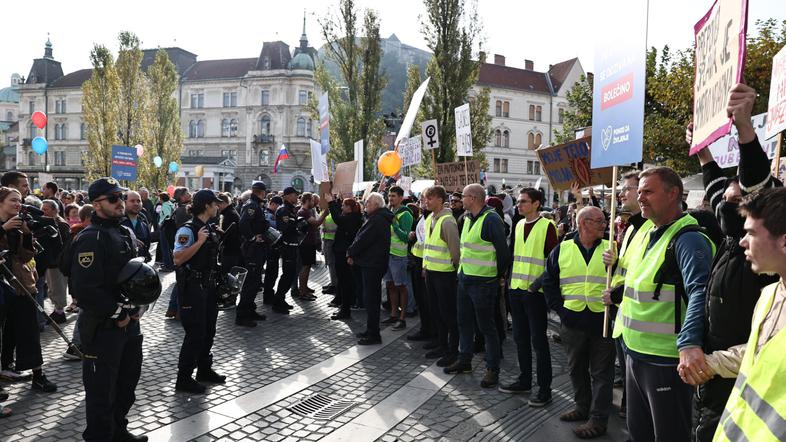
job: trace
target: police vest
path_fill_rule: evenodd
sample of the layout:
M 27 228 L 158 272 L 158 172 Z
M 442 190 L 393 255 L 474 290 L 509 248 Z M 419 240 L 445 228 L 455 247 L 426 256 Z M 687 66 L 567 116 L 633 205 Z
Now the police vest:
M 783 380 L 786 372 L 786 360 L 783 356 L 786 351 L 786 332 L 780 331 L 764 344 L 757 355 L 756 351 L 761 325 L 771 308 L 780 282 L 764 287 L 755 309 L 750 335 L 735 385 L 727 402 L 714 436 L 714 441 L 786 441 L 786 384 Z
M 180 266 L 185 267 L 191 270 L 203 272 L 215 270 L 217 266 L 218 244 L 209 237 L 191 258 Z M 192 218 L 183 225 L 191 230 L 195 243 L 198 236 L 198 231 L 206 225 L 199 219 Z
M 680 302 L 679 325 L 684 321 L 685 311 L 685 302 L 679 298 L 675 284 L 661 284 L 659 296 L 655 296 L 658 285 L 654 278 L 665 261 L 667 247 L 677 232 L 687 225 L 699 225 L 691 215 L 684 215 L 670 226 L 648 251 L 646 249 L 654 228 L 647 231 L 640 246 L 633 250 L 627 263 L 627 272 L 623 299 L 615 323 L 613 337 L 622 336 L 627 347 L 638 353 L 671 358 L 678 358 L 679 354 L 676 346 L 677 332 L 675 325 L 675 303 Z
M 449 214 L 445 215 L 434 221 L 435 214 L 431 213 L 426 220 L 426 239 L 423 248 L 423 268 L 430 271 L 443 272 L 454 272 L 456 269 L 453 264 L 447 243 L 441 239 L 441 228 L 444 221 L 448 218 L 453 217 Z
M 460 260 L 459 271 L 468 276 L 472 276 L 492 278 L 497 276 L 497 268 L 496 251 L 492 243 L 481 239 L 482 224 L 487 216 L 499 216 L 494 212 L 488 210 L 481 214 L 473 223 L 468 217 L 464 222 L 460 240 Z
M 516 239 L 514 249 L 510 289 L 527 290 L 536 279 L 541 276 L 545 269 L 546 257 L 544 254 L 544 248 L 548 230 L 554 224 L 546 218 L 540 218 L 535 223 L 526 240 L 524 240 L 524 229 L 526 224 L 526 220 L 522 219 L 516 225 L 514 233 Z
M 328 240 L 334 240 L 337 229 L 337 225 L 333 220 L 332 214 L 328 214 L 324 221 L 322 228 L 322 239 L 327 241 Z
M 637 229 L 632 225 L 627 227 L 618 256 L 619 257 L 616 269 L 612 279 L 611 287 L 617 287 L 624 284 L 627 273 L 627 262 L 629 256 L 636 253 L 635 250 L 642 246 L 643 239 L 648 231 L 654 227 L 654 222 L 647 220 Z
M 560 246 L 558 261 L 560 276 L 560 286 L 565 308 L 577 312 L 582 312 L 587 306 L 593 312 L 603 312 L 605 308 L 602 299 L 602 293 L 605 288 L 606 278 L 606 269 L 602 259 L 603 252 L 608 248 L 609 242 L 604 239 L 595 249 L 589 263 L 587 263 L 579 247 L 574 240 L 565 241 Z
M 390 254 L 395 256 L 402 257 L 407 257 L 407 242 L 400 240 L 398 236 L 395 232 L 392 223 L 390 228 L 391 236 Z M 395 216 L 397 221 L 400 222 L 401 219 L 406 212 L 402 210 L 398 212 Z

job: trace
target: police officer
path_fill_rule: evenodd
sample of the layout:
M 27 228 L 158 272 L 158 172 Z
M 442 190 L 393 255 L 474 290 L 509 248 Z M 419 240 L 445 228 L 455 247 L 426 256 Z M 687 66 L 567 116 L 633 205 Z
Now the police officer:
M 280 254 L 276 248 L 270 248 L 268 252 L 267 261 L 265 265 L 263 299 L 263 303 L 267 305 L 272 305 L 275 292 L 275 284 L 279 274 L 279 266 Z M 265 211 L 265 216 L 271 228 L 277 229 L 276 218 L 276 211 L 283 203 L 283 199 L 279 196 L 275 196 L 271 198 Z
M 241 248 L 244 262 L 248 270 L 247 276 L 241 292 L 240 299 L 236 313 L 236 325 L 255 328 L 257 320 L 265 320 L 266 316 L 256 312 L 255 299 L 261 288 L 263 270 L 269 248 L 269 244 L 265 242 L 264 234 L 269 227 L 264 211 L 266 186 L 263 181 L 253 181 L 251 188 L 252 194 L 246 203 L 242 206 L 241 210 L 239 227 L 243 242 Z
M 88 194 L 94 209 L 90 227 L 76 237 L 72 247 L 73 256 L 70 277 L 71 289 L 79 295 L 80 319 L 77 324 L 81 335 L 81 349 L 84 354 L 82 376 L 85 389 L 86 414 L 87 426 L 83 433 L 84 440 L 147 441 L 147 436 L 135 436 L 128 432 L 126 416 L 135 399 L 134 392 L 140 376 L 142 361 L 142 337 L 139 325 L 139 308 L 124 305 L 116 278 L 126 263 L 136 256 L 136 245 L 132 232 L 120 224 L 125 209 L 123 189 L 114 178 L 100 178 L 89 186 Z
M 297 211 L 295 204 L 298 200 L 298 191 L 293 187 L 286 187 L 283 192 L 283 196 L 284 204 L 276 211 L 276 222 L 278 229 L 282 234 L 280 252 L 282 263 L 282 275 L 279 281 L 273 302 L 273 311 L 280 314 L 288 314 L 292 306 L 285 301 L 285 294 L 291 287 L 296 275 L 296 271 L 299 237 L 297 229 Z
M 216 283 L 218 264 L 219 233 L 214 225 L 208 224 L 209 220 L 217 215 L 219 200 L 211 189 L 202 189 L 194 194 L 191 208 L 192 218 L 177 230 L 174 253 L 174 260 L 177 267 L 178 303 L 181 321 L 185 334 L 179 357 L 176 390 L 197 394 L 205 392 L 205 386 L 196 381 L 224 384 L 226 377 L 218 374 L 212 368 L 212 357 L 211 350 L 216 331 L 216 322 L 218 313 Z M 197 368 L 196 380 L 192 379 L 193 368 Z

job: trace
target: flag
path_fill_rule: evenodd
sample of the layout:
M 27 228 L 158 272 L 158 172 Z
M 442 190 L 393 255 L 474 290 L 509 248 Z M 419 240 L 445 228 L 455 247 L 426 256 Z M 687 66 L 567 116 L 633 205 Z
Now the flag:
M 284 144 L 280 149 L 274 165 L 273 172 L 273 173 L 277 173 L 277 168 L 281 160 L 289 159 L 289 155 Z

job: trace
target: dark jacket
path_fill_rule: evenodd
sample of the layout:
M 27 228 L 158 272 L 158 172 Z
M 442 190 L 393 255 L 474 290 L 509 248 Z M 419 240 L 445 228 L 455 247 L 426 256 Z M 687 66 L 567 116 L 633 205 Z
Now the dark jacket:
M 332 201 L 329 206 L 329 210 L 335 223 L 337 228 L 333 245 L 333 249 L 336 259 L 344 259 L 347 251 L 354 240 L 363 223 L 361 213 L 351 213 L 344 215 L 341 211 L 341 203 L 338 201 Z
M 142 241 L 143 245 L 141 246 L 137 245 L 137 252 L 136 256 L 144 258 L 146 262 L 151 260 L 150 250 L 151 240 L 151 233 L 149 225 L 145 216 L 140 213 L 137 219 L 136 225 L 127 217 L 122 220 L 121 224 L 132 230 L 138 240 Z
M 232 205 L 228 205 L 220 214 L 221 223 L 220 227 L 225 233 L 223 240 L 223 255 L 238 256 L 241 254 L 240 250 L 241 244 L 240 221 L 240 217 L 238 213 Z M 232 224 L 236 224 L 231 229 Z
M 346 254 L 353 259 L 354 265 L 361 267 L 386 268 L 388 264 L 390 249 L 390 228 L 394 215 L 388 208 L 379 208 L 370 215 L 365 223 L 362 226 Z

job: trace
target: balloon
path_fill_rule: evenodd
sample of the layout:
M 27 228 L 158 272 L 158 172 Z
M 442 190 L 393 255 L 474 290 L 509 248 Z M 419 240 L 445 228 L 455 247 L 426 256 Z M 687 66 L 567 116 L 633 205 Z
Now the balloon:
M 177 163 L 173 161 L 171 163 L 170 161 L 168 168 L 170 173 L 176 173 L 179 169 L 179 167 Z
M 43 155 L 47 151 L 48 147 L 48 141 L 43 137 L 39 136 L 32 139 L 32 149 L 39 155 Z
M 137 144 L 135 147 L 136 151 L 138 157 L 141 157 L 143 155 L 144 149 L 142 145 L 141 144 Z
M 160 156 L 156 156 L 153 160 L 154 164 L 157 168 L 160 168 L 162 166 L 163 162 L 162 158 Z
M 203 177 L 204 173 L 204 166 L 202 165 L 197 165 L 195 168 L 195 175 L 198 177 Z
M 380 156 L 378 160 L 378 168 L 381 173 L 385 176 L 392 176 L 399 172 L 401 168 L 402 164 L 402 160 L 398 153 L 394 151 L 387 151 Z
M 43 129 L 46 126 L 47 122 L 47 117 L 44 113 L 40 111 L 37 111 L 32 114 L 31 118 L 33 122 L 39 129 Z
M 167 194 L 171 197 L 175 196 L 174 195 L 175 188 L 174 185 L 169 184 L 167 188 Z

